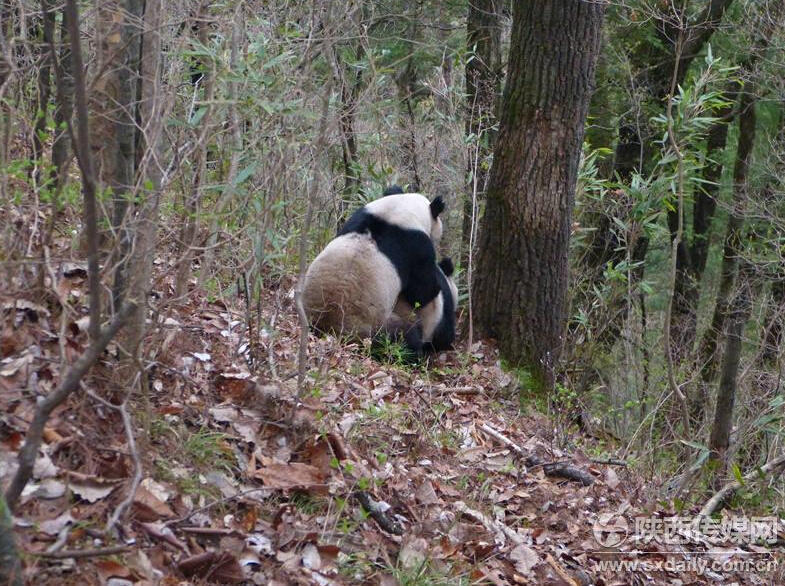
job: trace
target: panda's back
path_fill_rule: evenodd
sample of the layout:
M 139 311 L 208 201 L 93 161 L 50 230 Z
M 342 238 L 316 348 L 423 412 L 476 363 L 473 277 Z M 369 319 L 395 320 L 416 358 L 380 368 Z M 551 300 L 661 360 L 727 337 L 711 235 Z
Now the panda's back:
M 340 235 L 330 242 L 311 264 L 306 274 L 303 293 L 303 303 L 311 324 L 319 330 L 338 334 L 349 333 L 368 335 L 387 321 L 390 315 L 401 287 L 401 281 L 395 267 L 388 257 L 380 252 L 370 233 L 355 233 Z

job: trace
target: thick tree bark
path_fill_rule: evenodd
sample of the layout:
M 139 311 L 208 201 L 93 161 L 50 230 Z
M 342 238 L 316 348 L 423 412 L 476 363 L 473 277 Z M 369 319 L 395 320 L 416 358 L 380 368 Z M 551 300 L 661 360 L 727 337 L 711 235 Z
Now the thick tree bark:
M 500 127 L 488 189 L 486 211 L 482 221 L 473 296 L 477 325 L 483 333 L 497 338 L 503 358 L 529 369 L 535 383 L 547 389 L 554 384 L 554 367 L 560 353 L 566 320 L 567 259 L 572 209 L 585 123 L 599 48 L 604 7 L 601 3 L 534 0 L 515 4 L 508 72 L 500 118 Z
M 701 368 L 701 379 L 691 405 L 692 419 L 698 423 L 702 421 L 705 407 L 708 399 L 708 387 L 716 376 L 717 360 L 717 351 L 720 333 L 723 331 L 730 306 L 730 299 L 737 270 L 741 231 L 743 226 L 743 212 L 747 196 L 747 176 L 750 155 L 754 146 L 756 121 L 754 96 L 747 89 L 740 98 L 739 135 L 736 159 L 734 167 L 734 195 L 733 208 L 729 216 L 723 251 L 720 282 L 710 327 L 706 331 L 701 342 L 699 357 Z
M 467 165 L 468 193 L 464 201 L 461 248 L 464 267 L 468 266 L 468 260 L 471 230 L 478 200 L 483 198 L 487 184 L 488 172 L 487 162 L 492 152 L 494 133 L 492 128 L 495 121 L 502 74 L 501 69 L 501 49 L 500 0 L 470 0 L 467 21 L 467 46 L 471 59 L 467 62 L 465 70 L 465 89 L 467 102 L 466 135 L 470 137 L 468 150 Z

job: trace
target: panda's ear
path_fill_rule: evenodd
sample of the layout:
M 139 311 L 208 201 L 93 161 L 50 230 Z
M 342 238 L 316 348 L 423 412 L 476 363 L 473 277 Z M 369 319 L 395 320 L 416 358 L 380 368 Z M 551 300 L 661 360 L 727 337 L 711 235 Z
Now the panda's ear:
M 404 192 L 402 188 L 398 184 L 393 184 L 384 189 L 382 195 L 387 196 L 397 194 L 403 194 Z
M 437 196 L 430 204 L 431 215 L 434 220 L 438 218 L 445 208 L 445 204 L 442 196 Z
M 454 265 L 452 259 L 449 257 L 445 257 L 440 261 L 439 261 L 438 265 L 446 277 L 451 277 L 454 272 Z

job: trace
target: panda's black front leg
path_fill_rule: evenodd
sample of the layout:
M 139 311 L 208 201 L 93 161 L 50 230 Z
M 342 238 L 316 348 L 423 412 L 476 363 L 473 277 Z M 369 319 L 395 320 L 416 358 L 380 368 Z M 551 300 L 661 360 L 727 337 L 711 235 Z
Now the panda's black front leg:
M 415 310 L 425 306 L 436 298 L 441 290 L 439 279 L 439 269 L 435 261 L 435 253 L 432 248 L 420 256 L 410 269 L 408 277 L 402 284 L 401 295 Z

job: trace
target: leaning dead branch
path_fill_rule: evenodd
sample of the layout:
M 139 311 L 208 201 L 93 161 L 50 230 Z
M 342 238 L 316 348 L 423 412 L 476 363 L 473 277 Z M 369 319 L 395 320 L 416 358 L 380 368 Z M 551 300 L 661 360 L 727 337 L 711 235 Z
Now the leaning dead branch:
M 746 483 L 769 473 L 775 474 L 785 468 L 785 455 L 781 455 L 763 466 L 748 473 L 742 478 L 743 482 L 736 480 L 728 483 L 710 498 L 693 520 L 693 527 L 697 527 L 703 518 L 707 517 L 712 514 L 722 506 L 727 500 L 732 495 Z

